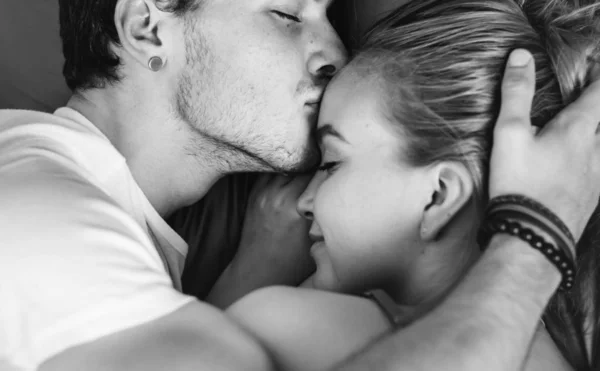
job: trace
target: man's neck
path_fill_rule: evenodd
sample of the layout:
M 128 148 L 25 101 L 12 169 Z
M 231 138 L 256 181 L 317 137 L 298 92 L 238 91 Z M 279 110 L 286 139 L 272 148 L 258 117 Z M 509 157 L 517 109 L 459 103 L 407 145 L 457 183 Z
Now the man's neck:
M 213 160 L 214 156 L 201 154 L 214 154 L 217 149 L 213 143 L 191 133 L 191 129 L 175 115 L 165 102 L 142 98 L 119 87 L 112 87 L 90 90 L 73 95 L 66 106 L 79 112 L 103 132 L 117 150 L 123 155 L 134 178 L 150 202 L 161 216 L 166 217 L 178 209 L 191 204 L 202 198 L 210 188 L 227 170 L 218 167 L 218 162 Z

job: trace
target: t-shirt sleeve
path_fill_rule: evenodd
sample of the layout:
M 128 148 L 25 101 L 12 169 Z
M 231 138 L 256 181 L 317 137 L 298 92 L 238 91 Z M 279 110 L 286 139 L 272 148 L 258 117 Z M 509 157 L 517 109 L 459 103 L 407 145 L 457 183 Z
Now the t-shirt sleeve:
M 4 358 L 23 369 L 34 369 L 46 360 L 67 349 L 133 327 L 149 322 L 176 310 L 195 299 L 175 291 L 154 247 L 140 226 L 108 196 L 68 166 L 51 158 L 31 157 L 0 165 L 0 360 Z

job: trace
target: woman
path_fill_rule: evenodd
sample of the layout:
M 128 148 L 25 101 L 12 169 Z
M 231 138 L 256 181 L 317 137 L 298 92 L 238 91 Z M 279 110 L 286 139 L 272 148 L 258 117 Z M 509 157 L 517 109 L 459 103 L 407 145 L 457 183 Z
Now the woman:
M 352 61 L 330 84 L 324 98 L 317 131 L 323 158 L 322 166 L 299 201 L 299 209 L 312 223 L 310 234 L 314 244 L 310 250 L 318 268 L 304 286 L 351 295 L 296 289 L 269 289 L 247 296 L 228 310 L 240 323 L 262 340 L 282 369 L 326 369 L 397 325 L 407 325 L 440 302 L 481 254 L 475 236 L 486 201 L 485 184 L 492 129 L 499 106 L 499 87 L 506 58 L 514 48 L 527 48 L 535 56 L 537 75 L 537 89 L 532 112 L 533 125 L 545 123 L 578 95 L 589 79 L 599 53 L 600 27 L 596 2 L 548 0 L 503 0 L 485 1 L 453 0 L 419 0 L 400 7 L 374 27 Z M 552 301 L 536 337 L 526 368 L 542 370 L 598 367 L 598 257 L 590 247 L 594 241 L 593 221 L 581 240 L 578 282 L 571 294 L 558 293 Z M 362 294 L 375 289 L 383 290 L 389 299 L 377 294 L 365 299 Z

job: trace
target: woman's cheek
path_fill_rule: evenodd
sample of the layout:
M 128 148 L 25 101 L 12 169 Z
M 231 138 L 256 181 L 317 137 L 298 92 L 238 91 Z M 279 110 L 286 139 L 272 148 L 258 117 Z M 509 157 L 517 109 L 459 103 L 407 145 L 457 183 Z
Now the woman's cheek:
M 355 179 L 351 177 L 346 176 L 346 169 L 341 169 L 323 181 L 315 198 L 315 218 L 322 230 L 326 238 L 330 239 L 330 243 L 337 245 L 346 245 L 356 243 L 356 239 L 361 236 L 356 233 L 361 231 L 363 227 L 365 207 L 364 190 L 357 186 Z

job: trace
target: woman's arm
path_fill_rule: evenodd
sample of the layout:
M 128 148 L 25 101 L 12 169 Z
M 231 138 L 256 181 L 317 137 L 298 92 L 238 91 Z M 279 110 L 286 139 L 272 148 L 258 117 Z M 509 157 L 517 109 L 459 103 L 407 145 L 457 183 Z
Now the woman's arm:
M 543 325 L 540 323 L 537 330 L 530 350 L 525 362 L 524 371 L 569 371 L 574 370 L 561 353 L 556 345 Z
M 389 333 L 392 329 L 388 321 L 376 304 L 369 299 L 321 291 L 286 287 L 271 287 L 254 292 L 230 307 L 227 312 L 244 328 L 262 343 L 281 370 L 291 371 L 300 370 L 327 370 L 359 351 L 372 342 Z M 528 371 L 568 371 L 572 370 L 548 334 L 543 326 L 539 326 L 523 370 Z
M 364 298 L 309 289 L 275 286 L 253 292 L 231 306 L 225 312 L 262 343 L 279 369 L 288 371 L 295 370 L 326 370 L 358 351 L 390 331 L 391 326 L 378 307 L 369 300 Z
M 389 370 L 434 370 L 443 365 L 445 370 L 521 370 L 534 336 L 537 324 L 547 302 L 558 286 L 560 274 L 544 256 L 516 238 L 498 235 L 494 238 L 485 254 L 455 290 L 442 304 L 414 323 L 375 343 L 364 352 L 344 363 L 339 370 L 362 370 L 366 369 Z

